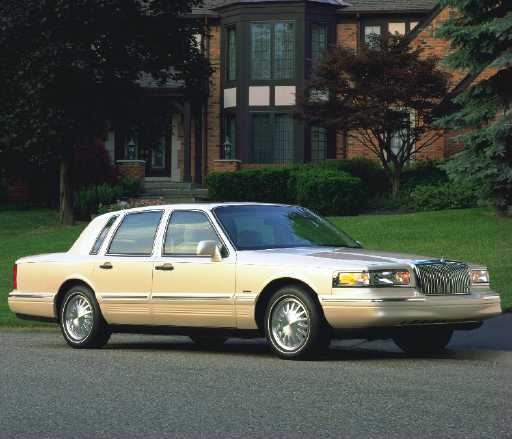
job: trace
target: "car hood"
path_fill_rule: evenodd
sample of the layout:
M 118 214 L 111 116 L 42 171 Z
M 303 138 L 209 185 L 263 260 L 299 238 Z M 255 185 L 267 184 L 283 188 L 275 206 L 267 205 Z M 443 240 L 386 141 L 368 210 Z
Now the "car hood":
M 403 265 L 408 265 L 420 261 L 436 259 L 430 256 L 362 249 L 363 248 L 309 247 L 301 247 L 299 248 L 269 249 L 265 250 L 243 251 L 239 252 L 240 256 L 240 262 L 255 262 L 271 264 L 276 263 L 283 265 L 288 265 L 303 264 L 321 266 L 330 265 L 338 267 L 347 267 L 368 268 L 376 266 Z

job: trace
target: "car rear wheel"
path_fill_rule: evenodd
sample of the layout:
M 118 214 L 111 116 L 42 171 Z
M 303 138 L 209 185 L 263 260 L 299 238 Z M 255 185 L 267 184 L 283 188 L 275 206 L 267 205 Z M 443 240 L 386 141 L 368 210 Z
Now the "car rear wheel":
M 406 353 L 412 356 L 426 356 L 439 354 L 443 352 L 450 341 L 454 331 L 450 328 L 436 327 L 422 327 L 420 328 L 405 328 L 398 333 L 393 339 L 396 345 Z
M 88 287 L 81 285 L 73 287 L 65 294 L 60 311 L 60 323 L 63 335 L 67 343 L 74 348 L 99 348 L 104 346 L 108 341 L 111 335 L 101 313 L 99 306 L 92 291 Z
M 265 315 L 265 334 L 273 351 L 283 359 L 301 359 L 312 358 L 326 351 L 330 342 L 330 338 L 324 318 L 317 304 L 306 290 L 297 285 L 290 285 L 280 289 L 273 295 L 268 304 Z
M 223 345 L 228 339 L 228 337 L 216 336 L 190 336 L 190 339 L 196 344 L 200 346 L 205 348 L 210 347 L 218 347 Z

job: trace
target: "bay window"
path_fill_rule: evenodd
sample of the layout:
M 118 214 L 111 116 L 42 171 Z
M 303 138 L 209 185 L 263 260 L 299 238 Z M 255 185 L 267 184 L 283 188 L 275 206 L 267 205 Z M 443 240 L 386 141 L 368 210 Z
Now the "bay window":
M 294 120 L 292 114 L 284 113 L 251 113 L 251 163 L 293 163 L 295 158 L 294 143 Z
M 311 126 L 311 162 L 319 162 L 323 161 L 327 159 L 328 147 L 328 132 L 326 128 L 315 126 Z
M 226 78 L 228 81 L 232 81 L 236 80 L 236 31 L 234 27 L 227 28 L 226 35 Z
M 318 61 L 322 56 L 324 52 L 327 47 L 328 35 L 328 27 L 326 23 L 313 23 L 311 30 L 311 55 L 312 65 L 315 66 Z
M 251 80 L 287 80 L 295 78 L 295 26 L 293 22 L 278 22 L 276 23 L 251 23 L 250 27 L 251 45 L 250 49 L 251 65 Z

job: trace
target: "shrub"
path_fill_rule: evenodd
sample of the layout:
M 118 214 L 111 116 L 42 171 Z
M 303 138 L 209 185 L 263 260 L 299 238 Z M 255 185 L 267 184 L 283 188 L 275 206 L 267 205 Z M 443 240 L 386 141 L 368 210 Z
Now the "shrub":
M 368 196 L 372 197 L 383 194 L 390 190 L 390 186 L 389 179 L 385 171 L 378 161 L 362 158 L 354 158 L 356 159 L 335 160 L 327 161 L 317 165 L 312 165 L 328 169 L 335 169 L 349 174 L 360 179 L 364 186 Z
M 326 169 L 321 172 L 317 170 L 312 170 L 296 174 L 296 199 L 297 203 L 324 215 L 353 215 L 361 212 L 362 202 L 366 197 L 361 181 L 361 179 L 339 171 Z
M 437 185 L 448 182 L 448 177 L 446 172 L 441 168 L 439 164 L 430 160 L 423 160 L 419 161 L 416 161 L 407 166 L 402 173 L 402 186 L 405 191 L 411 190 L 415 187 L 421 185 Z
M 477 205 L 478 199 L 478 195 L 474 186 L 461 184 L 449 183 L 444 184 L 432 185 L 418 185 L 409 193 L 405 203 L 407 208 L 415 211 L 438 210 L 464 208 L 473 207 Z
M 115 203 L 120 195 L 120 186 L 111 186 L 106 184 L 95 186 L 91 186 L 82 188 L 75 192 L 74 201 L 75 217 L 80 220 L 90 220 L 91 215 L 97 213 L 101 206 L 108 205 Z
M 207 183 L 210 198 L 219 201 L 247 201 L 270 202 L 293 203 L 295 198 L 293 191 L 293 184 L 289 181 L 294 179 L 292 175 L 293 168 L 262 168 L 235 172 L 213 173 L 208 176 Z
M 73 157 L 71 167 L 71 173 L 73 181 L 73 188 L 89 187 L 106 183 L 111 184 L 115 184 L 117 180 L 116 170 L 112 164 L 108 153 L 105 147 L 104 143 L 101 139 L 97 139 L 96 141 L 90 144 L 76 145 L 73 151 Z
M 119 179 L 119 183 L 120 191 L 123 196 L 130 197 L 137 197 L 141 191 L 142 183 L 141 179 L 131 176 L 121 176 Z

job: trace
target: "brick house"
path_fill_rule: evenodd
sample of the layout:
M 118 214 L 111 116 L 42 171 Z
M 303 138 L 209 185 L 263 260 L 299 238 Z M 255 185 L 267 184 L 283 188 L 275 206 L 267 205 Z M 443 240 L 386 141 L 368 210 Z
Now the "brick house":
M 191 14 L 205 22 L 209 33 L 201 39 L 201 46 L 213 69 L 207 96 L 192 101 L 182 94 L 178 83 L 156 88 L 148 79 L 145 84 L 150 99 L 164 100 L 172 111 L 172 115 L 160 125 L 164 127 L 158 141 L 146 142 L 140 132 L 124 133 L 112 130 L 107 141 L 107 146 L 112 158 L 127 166 L 145 166 L 144 175 L 165 177 L 175 182 L 193 182 L 201 184 L 208 173 L 217 170 L 229 170 L 267 165 L 312 162 L 336 158 L 354 157 L 368 154 L 364 148 L 325 128 L 308 126 L 294 118 L 297 97 L 301 96 L 311 74 L 312 65 L 328 46 L 343 45 L 356 49 L 373 34 L 396 33 L 406 35 L 412 45 L 420 45 L 429 53 L 442 57 L 448 52 L 448 44 L 434 36 L 434 30 L 451 12 L 437 6 L 433 0 L 206 0 L 204 6 Z M 447 133 L 423 156 L 438 159 L 448 156 L 459 148 Z M 475 80 L 461 72 L 451 72 L 453 91 Z

